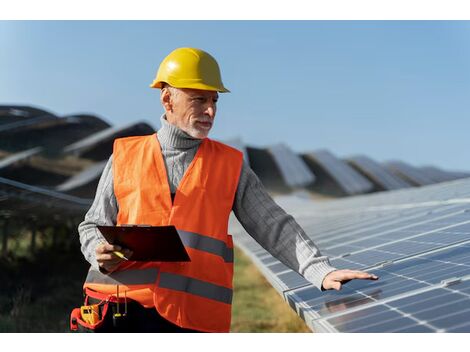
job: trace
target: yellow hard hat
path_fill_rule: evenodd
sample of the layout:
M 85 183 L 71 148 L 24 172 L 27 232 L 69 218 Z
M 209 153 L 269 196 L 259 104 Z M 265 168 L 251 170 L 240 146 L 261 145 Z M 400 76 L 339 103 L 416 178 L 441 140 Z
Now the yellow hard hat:
M 202 50 L 195 48 L 178 48 L 173 51 L 161 62 L 155 79 L 149 87 L 156 88 L 162 88 L 162 83 L 166 83 L 176 88 L 189 88 L 214 91 L 223 92 L 230 92 L 223 85 L 221 78 L 220 70 L 216 60 L 208 53 Z

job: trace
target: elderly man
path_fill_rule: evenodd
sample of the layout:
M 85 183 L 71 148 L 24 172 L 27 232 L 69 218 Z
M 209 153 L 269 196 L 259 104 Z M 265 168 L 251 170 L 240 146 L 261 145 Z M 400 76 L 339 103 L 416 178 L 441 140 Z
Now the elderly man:
M 89 303 L 123 305 L 122 297 L 125 293 L 128 309 L 124 331 L 199 332 L 228 332 L 230 327 L 233 267 L 233 245 L 231 236 L 227 232 L 229 215 L 232 211 L 250 235 L 279 260 L 302 275 L 320 290 L 341 289 L 341 284 L 353 279 L 378 279 L 373 275 L 364 272 L 334 269 L 292 217 L 284 212 L 269 196 L 255 174 L 243 160 L 242 153 L 235 149 L 207 138 L 215 119 L 219 92 L 229 92 L 222 83 L 218 63 L 209 53 L 194 48 L 179 48 L 170 53 L 162 62 L 151 87 L 161 89 L 160 98 L 164 111 L 161 121 L 162 126 L 155 135 L 116 139 L 110 159 L 102 174 L 93 204 L 79 228 L 82 252 L 91 265 L 84 287 Z M 107 243 L 97 229 L 97 225 L 116 225 L 128 224 L 173 225 L 182 233 L 185 247 L 191 259 L 189 263 L 132 262 L 132 251 Z M 107 307 L 99 312 L 103 316 L 87 325 L 96 331 L 115 331 L 122 326 L 116 316 L 105 312 L 112 310 Z M 128 260 L 116 255 L 114 251 L 121 251 Z M 121 298 L 116 297 L 117 284 L 120 288 Z

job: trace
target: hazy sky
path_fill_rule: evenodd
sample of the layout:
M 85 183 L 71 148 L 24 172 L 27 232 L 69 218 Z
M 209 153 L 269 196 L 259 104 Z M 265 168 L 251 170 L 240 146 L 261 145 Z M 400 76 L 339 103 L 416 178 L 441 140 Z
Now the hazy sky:
M 0 104 L 25 104 L 43 108 L 59 115 L 82 113 L 96 114 L 113 125 L 122 125 L 143 119 L 158 128 L 162 111 L 157 90 L 149 88 L 161 60 L 173 49 L 183 46 L 199 47 L 211 53 L 220 63 L 224 83 L 232 93 L 221 94 L 216 122 L 210 136 L 221 140 L 239 136 L 247 144 L 257 146 L 285 142 L 298 152 L 326 148 L 340 157 L 358 154 L 365 154 L 379 161 L 398 159 L 420 166 L 430 164 L 449 169 L 470 170 L 470 21 L 131 21 L 75 21 L 0 21 Z

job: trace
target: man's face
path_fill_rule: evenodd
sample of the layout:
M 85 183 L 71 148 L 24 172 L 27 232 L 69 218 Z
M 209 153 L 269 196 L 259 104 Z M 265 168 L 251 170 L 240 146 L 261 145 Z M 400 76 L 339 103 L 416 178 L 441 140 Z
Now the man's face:
M 170 88 L 166 93 L 162 91 L 162 102 L 166 111 L 166 115 L 168 122 L 178 127 L 194 138 L 202 139 L 208 136 L 208 134 L 213 125 L 216 112 L 216 105 L 218 98 L 218 93 L 213 91 L 200 90 L 194 89 L 182 89 Z M 168 97 L 164 96 L 167 92 L 170 96 Z

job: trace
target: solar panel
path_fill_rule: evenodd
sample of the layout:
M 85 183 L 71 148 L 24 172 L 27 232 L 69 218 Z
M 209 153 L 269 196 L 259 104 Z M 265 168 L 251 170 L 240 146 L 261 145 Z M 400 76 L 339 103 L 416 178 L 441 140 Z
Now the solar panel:
M 276 198 L 279 204 L 295 217 L 324 254 L 328 254 L 332 265 L 341 268 L 365 270 L 374 273 L 380 277 L 379 281 L 354 280 L 344 285 L 342 290 L 320 292 L 302 277 L 286 267 L 268 253 L 246 234 L 239 224 L 231 220 L 230 228 L 236 242 L 253 260 L 268 280 L 312 330 L 330 332 L 470 332 L 470 234 L 470 179 L 466 179 L 427 186 L 353 197 L 332 201 L 318 202 L 286 196 Z
M 447 331 L 468 322 L 460 320 L 460 316 L 454 316 L 453 321 L 441 321 L 442 316 L 433 314 L 432 310 L 438 305 L 443 303 L 466 305 L 470 311 L 470 296 L 467 291 L 470 283 L 470 239 L 466 245 L 461 245 L 425 255 L 391 263 L 382 268 L 377 268 L 373 270 L 381 279 L 376 282 L 355 280 L 346 285 L 342 291 L 320 293 L 312 287 L 308 287 L 288 292 L 287 297 L 297 309 L 305 311 L 312 310 L 316 312 L 316 316 L 310 317 L 312 326 L 319 320 L 323 320 L 323 325 L 330 325 L 331 330 L 346 332 L 392 332 L 397 330 L 406 331 L 423 325 L 430 331 Z M 436 300 L 435 298 L 446 294 L 446 300 Z
M 292 187 L 303 187 L 315 181 L 315 176 L 309 169 L 303 160 L 290 149 L 290 148 L 283 144 L 278 144 L 269 147 L 268 150 L 275 161 L 286 183 Z
M 111 127 L 100 131 L 78 141 L 65 147 L 64 148 L 64 153 L 68 153 L 85 158 L 100 161 L 108 159 L 112 152 L 113 143 L 116 138 L 140 135 L 147 135 L 155 132 L 151 126 L 144 122 L 137 122 L 139 123 L 134 123 L 121 127 Z
M 320 187 L 322 187 L 322 180 L 320 170 L 327 174 L 328 178 L 332 178 L 341 189 L 344 194 L 349 195 L 364 193 L 371 191 L 374 187 L 372 183 L 361 175 L 348 164 L 334 156 L 333 154 L 326 150 L 319 150 L 302 155 L 303 159 L 314 174 L 318 176 L 318 180 L 314 183 Z
M 404 179 L 408 182 L 416 186 L 420 186 L 427 185 L 435 183 L 435 181 L 424 172 L 419 169 L 401 161 L 390 161 L 384 164 L 391 172 Z
M 359 172 L 361 173 L 369 179 L 376 185 L 379 190 L 394 190 L 404 188 L 412 187 L 412 185 L 404 180 L 396 176 L 380 164 L 368 157 L 364 156 L 354 156 L 346 159 L 347 162 Z
M 0 160 L 0 169 L 14 164 L 18 162 L 26 159 L 41 152 L 43 148 L 41 147 L 36 147 L 21 152 L 15 153 L 7 157 Z
M 69 192 L 73 190 L 91 183 L 95 186 L 92 188 L 96 188 L 100 177 L 105 167 L 107 160 L 100 162 L 98 162 L 87 168 L 83 171 L 71 177 L 67 181 L 56 187 L 56 190 L 62 192 Z M 93 196 L 92 192 L 89 196 Z
M 72 196 L 40 187 L 33 186 L 0 177 L 0 210 L 3 215 L 8 214 L 16 214 L 22 216 L 42 216 L 47 215 L 49 220 L 61 216 L 70 217 L 71 215 L 78 216 L 83 216 L 91 205 L 93 199 L 86 199 Z
M 437 182 L 442 182 L 449 181 L 462 178 L 470 177 L 470 174 L 462 172 L 459 172 L 445 171 L 437 167 L 433 166 L 427 166 L 419 168 L 419 170 L 425 173 L 434 181 Z
M 49 122 L 55 122 L 59 119 L 57 117 L 50 115 L 45 115 L 43 116 L 35 117 L 21 120 L 17 121 L 13 121 L 9 123 L 5 123 L 0 125 L 0 134 L 5 133 L 10 133 L 15 130 L 23 129 L 29 127 Z

